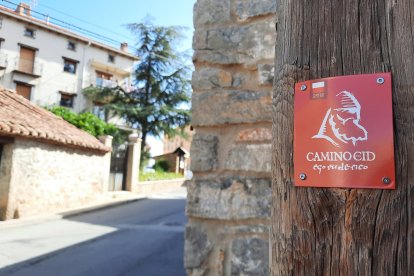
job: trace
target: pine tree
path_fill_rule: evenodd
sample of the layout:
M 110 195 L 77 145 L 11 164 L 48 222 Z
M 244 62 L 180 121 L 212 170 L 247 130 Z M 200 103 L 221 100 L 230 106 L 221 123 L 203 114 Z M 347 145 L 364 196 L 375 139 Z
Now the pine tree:
M 105 87 L 97 93 L 96 89 L 86 89 L 85 94 L 91 98 L 105 102 L 104 108 L 107 112 L 124 118 L 130 126 L 138 128 L 142 134 L 142 143 L 141 152 L 143 152 L 148 135 L 159 136 L 163 134 L 170 136 L 183 133 L 183 127 L 190 122 L 190 113 L 189 106 L 191 89 L 190 80 L 190 68 L 184 64 L 182 55 L 176 50 L 177 44 L 182 36 L 180 27 L 168 27 L 156 26 L 149 23 L 134 23 L 127 26 L 137 38 L 136 53 L 140 61 L 134 72 L 135 89 L 129 93 L 120 87 L 110 89 Z

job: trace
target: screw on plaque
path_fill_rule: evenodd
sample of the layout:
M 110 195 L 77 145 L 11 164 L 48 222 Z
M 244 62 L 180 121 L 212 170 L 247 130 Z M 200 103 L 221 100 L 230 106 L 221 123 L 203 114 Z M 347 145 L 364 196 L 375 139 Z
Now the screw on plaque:
M 302 180 L 306 180 L 307 176 L 305 173 L 301 173 L 299 176 L 300 179 Z
M 300 88 L 302 90 L 300 91 L 305 91 L 307 88 L 308 87 L 304 84 L 302 84 Z
M 376 81 L 378 85 L 379 84 L 383 84 L 385 81 L 383 77 L 378 77 Z
M 388 177 L 383 177 L 382 182 L 387 185 L 391 183 L 391 179 Z

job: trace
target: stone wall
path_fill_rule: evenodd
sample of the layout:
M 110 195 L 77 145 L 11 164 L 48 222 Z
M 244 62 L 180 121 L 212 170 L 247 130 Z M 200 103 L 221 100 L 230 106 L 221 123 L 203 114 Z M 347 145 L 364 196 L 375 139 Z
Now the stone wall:
M 6 145 L 1 164 L 0 170 L 8 170 L 9 181 L 0 177 L 0 191 L 8 190 L 8 198 L 0 201 L 0 210 L 3 210 L 3 215 L 0 219 L 7 219 L 23 217 L 38 214 L 54 212 L 78 206 L 98 199 L 102 195 L 103 183 L 103 175 L 108 175 L 103 171 L 108 168 L 105 159 L 105 155 L 86 152 L 81 150 L 70 149 L 65 147 L 52 145 L 16 138 L 14 143 Z
M 193 40 L 195 71 L 193 75 L 193 125 L 196 131 L 191 150 L 193 178 L 188 184 L 188 193 L 187 214 L 189 218 L 185 236 L 185 265 L 189 275 L 268 275 L 269 252 L 268 237 L 271 206 L 271 101 L 274 64 L 276 1 L 272 0 L 198 0 L 194 9 L 194 18 L 195 32 Z

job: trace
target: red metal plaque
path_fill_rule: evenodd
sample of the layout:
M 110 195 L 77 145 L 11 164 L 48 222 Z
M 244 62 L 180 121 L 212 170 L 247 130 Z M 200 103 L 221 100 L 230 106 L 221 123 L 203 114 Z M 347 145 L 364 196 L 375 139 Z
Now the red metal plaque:
M 395 189 L 395 174 L 393 128 L 391 73 L 380 73 L 375 74 L 345 76 L 328 78 L 302 82 L 295 85 L 294 117 L 294 160 L 295 186 L 317 187 Z

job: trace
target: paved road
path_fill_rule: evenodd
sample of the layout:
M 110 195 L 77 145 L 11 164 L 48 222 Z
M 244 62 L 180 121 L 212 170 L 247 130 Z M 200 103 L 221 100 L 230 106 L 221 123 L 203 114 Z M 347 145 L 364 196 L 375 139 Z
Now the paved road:
M 162 194 L 130 204 L 76 216 L 60 220 L 48 221 L 44 223 L 0 229 L 0 275 L 23 275 L 27 276 L 68 275 L 78 276 L 85 275 L 135 275 L 152 276 L 185 275 L 183 264 L 184 227 L 186 220 L 184 212 L 186 194 L 183 188 L 167 194 Z

